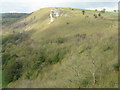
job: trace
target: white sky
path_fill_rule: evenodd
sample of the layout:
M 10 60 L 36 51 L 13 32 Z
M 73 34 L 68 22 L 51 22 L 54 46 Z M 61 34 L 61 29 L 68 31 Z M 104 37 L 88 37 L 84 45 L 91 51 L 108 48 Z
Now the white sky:
M 48 6 L 48 7 L 52 5 L 58 4 L 58 3 L 73 2 L 117 2 L 120 0 L 0 0 L 0 8 L 3 8 L 1 9 L 3 10 L 0 9 L 0 12 L 7 12 L 16 11 L 16 12 L 23 8 L 30 11 L 30 10 L 34 11 L 40 8 L 42 8 Z M 101 8 L 103 7 L 98 7 Z M 25 13 L 25 10 L 24 11 Z
M 1 0 L 1 2 L 29 2 L 27 3 L 37 2 L 41 3 L 42 2 L 58 2 L 56 3 L 63 2 L 118 2 L 120 0 Z

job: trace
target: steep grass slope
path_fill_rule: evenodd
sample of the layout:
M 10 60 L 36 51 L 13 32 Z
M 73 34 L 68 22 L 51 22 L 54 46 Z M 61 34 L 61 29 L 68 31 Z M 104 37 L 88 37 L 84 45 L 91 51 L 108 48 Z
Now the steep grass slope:
M 33 13 L 27 17 L 5 28 L 3 32 L 3 48 L 2 52 L 3 58 L 3 67 L 4 77 L 3 81 L 8 84 L 3 85 L 6 87 L 19 87 L 19 88 L 23 87 L 29 88 L 35 87 L 46 88 L 50 87 L 57 88 L 72 88 L 95 87 L 114 87 L 112 88 L 118 87 L 118 71 L 119 66 L 117 61 L 118 59 L 118 54 L 117 52 L 118 48 L 118 44 L 117 40 L 118 32 L 117 15 L 106 14 L 102 13 L 102 17 L 94 18 L 94 12 L 86 12 L 84 16 L 81 11 L 76 10 L 72 10 L 68 8 L 64 8 L 64 10 L 60 13 L 70 15 L 68 16 L 61 16 L 55 19 L 54 23 L 48 24 L 50 20 L 49 15 L 51 8 L 45 8 L 37 11 Z

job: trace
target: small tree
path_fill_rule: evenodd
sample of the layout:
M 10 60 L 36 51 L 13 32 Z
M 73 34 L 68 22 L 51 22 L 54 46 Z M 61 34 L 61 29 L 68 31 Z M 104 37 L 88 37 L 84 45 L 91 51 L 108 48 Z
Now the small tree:
M 114 10 L 114 12 L 117 12 L 117 10 Z
M 85 13 L 84 9 L 82 12 L 83 16 Z
M 100 12 L 105 13 L 106 9 L 105 8 Z
M 96 8 L 95 11 L 98 11 Z

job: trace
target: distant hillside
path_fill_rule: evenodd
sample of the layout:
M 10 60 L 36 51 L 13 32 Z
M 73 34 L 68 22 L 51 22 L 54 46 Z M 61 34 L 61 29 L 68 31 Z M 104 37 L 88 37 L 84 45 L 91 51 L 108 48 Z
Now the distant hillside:
M 16 18 L 20 17 L 18 20 L 12 23 L 7 25 L 4 22 L 3 27 L 2 54 L 3 59 L 2 63 L 3 67 L 3 87 L 22 88 L 118 88 L 118 74 L 119 70 L 118 59 L 118 20 L 117 13 L 112 14 L 110 13 L 103 13 L 96 11 L 78 10 L 70 8 L 59 8 L 61 7 L 56 8 L 52 8 L 44 8 L 34 12 L 26 16 L 26 14 L 16 16 Z M 14 15 L 9 17 L 14 19 Z M 22 19 L 20 16 L 23 16 Z M 4 16 L 5 17 L 8 15 Z
M 2 24 L 10 24 L 18 20 L 19 19 L 24 17 L 28 15 L 27 13 L 3 13 L 1 14 L 2 16 Z

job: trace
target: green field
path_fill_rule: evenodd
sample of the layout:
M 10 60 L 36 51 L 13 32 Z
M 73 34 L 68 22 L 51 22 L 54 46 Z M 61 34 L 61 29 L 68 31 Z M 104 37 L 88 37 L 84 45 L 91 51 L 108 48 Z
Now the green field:
M 50 10 L 55 8 L 44 8 L 30 14 L 26 17 L 20 19 L 8 25 L 4 24 L 3 27 L 3 48 L 2 52 L 3 58 L 3 69 L 5 70 L 4 81 L 9 84 L 5 87 L 26 88 L 36 88 L 34 87 L 41 88 L 118 88 L 118 74 L 119 70 L 118 59 L 118 41 L 117 43 L 118 37 L 118 20 L 117 13 L 108 12 L 100 14 L 102 15 L 95 18 L 94 15 L 100 13 L 99 11 L 85 10 L 85 15 L 82 14 L 82 10 L 77 9 L 71 10 L 71 8 L 63 8 L 64 10 L 60 14 L 66 14 L 70 16 L 58 16 L 53 23 L 49 24 L 50 18 L 49 19 Z

